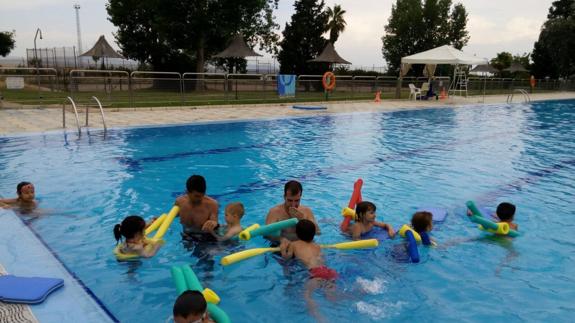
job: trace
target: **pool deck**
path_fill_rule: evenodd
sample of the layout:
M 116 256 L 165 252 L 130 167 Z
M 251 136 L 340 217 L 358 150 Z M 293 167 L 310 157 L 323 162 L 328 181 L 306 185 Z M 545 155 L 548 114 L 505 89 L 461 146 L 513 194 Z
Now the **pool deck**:
M 485 96 L 485 103 L 482 96 L 467 97 L 452 97 L 445 100 L 434 101 L 384 100 L 378 103 L 367 101 L 314 102 L 308 104 L 315 106 L 326 106 L 327 110 L 301 110 L 291 109 L 294 103 L 282 104 L 202 106 L 198 107 L 164 107 L 142 108 L 105 108 L 106 121 L 108 128 L 115 128 L 151 125 L 183 124 L 201 122 L 252 119 L 278 118 L 282 117 L 361 112 L 392 111 L 408 109 L 447 107 L 455 107 L 469 105 L 506 103 L 507 95 Z M 29 133 L 39 133 L 62 130 L 62 109 L 57 107 L 37 107 L 12 109 L 0 108 L 0 136 L 6 136 Z M 557 92 L 553 93 L 531 94 L 531 101 L 567 99 L 575 99 L 575 92 Z M 93 128 L 102 128 L 102 122 L 99 113 L 95 108 L 90 111 L 90 121 L 89 126 Z M 66 114 L 67 129 L 71 132 L 75 130 L 74 114 L 68 110 Z M 81 109 L 79 117 L 81 126 L 85 124 L 85 115 Z M 513 102 L 521 102 L 520 94 L 516 94 Z M 295 103 L 300 106 L 306 103 Z
M 34 305 L 30 305 L 33 315 L 41 322 L 113 322 L 117 320 L 110 316 L 97 298 L 90 295 L 91 291 L 80 282 L 56 257 L 40 239 L 13 211 L 0 209 L 0 221 L 2 225 L 0 229 L 0 235 L 2 239 L 0 246 L 0 263 L 8 274 L 24 277 L 41 277 L 60 278 L 64 280 L 64 286 L 56 290 L 48 296 L 44 302 Z M 0 321 L 4 322 L 1 317 Z

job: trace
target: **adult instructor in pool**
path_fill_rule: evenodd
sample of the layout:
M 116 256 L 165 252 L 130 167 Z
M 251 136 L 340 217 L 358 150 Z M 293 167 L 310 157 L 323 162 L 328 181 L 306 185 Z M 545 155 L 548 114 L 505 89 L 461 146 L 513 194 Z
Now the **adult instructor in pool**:
M 311 221 L 314 223 L 316 230 L 316 235 L 321 234 L 319 227 L 311 209 L 308 207 L 300 204 L 303 191 L 303 186 L 297 181 L 293 180 L 287 182 L 284 187 L 284 202 L 271 208 L 268 213 L 265 221 L 266 225 L 269 224 L 293 218 L 297 218 L 299 220 L 306 219 Z M 298 240 L 295 231 L 295 227 L 282 229 L 281 236 L 265 236 L 270 240 L 278 242 L 283 238 L 292 241 Z
M 200 241 L 215 241 L 211 232 L 218 227 L 218 204 L 216 200 L 206 195 L 206 182 L 203 176 L 197 175 L 192 175 L 186 182 L 187 193 L 176 198 L 175 204 L 180 208 L 179 214 L 181 223 L 183 227 L 183 236 L 185 240 Z

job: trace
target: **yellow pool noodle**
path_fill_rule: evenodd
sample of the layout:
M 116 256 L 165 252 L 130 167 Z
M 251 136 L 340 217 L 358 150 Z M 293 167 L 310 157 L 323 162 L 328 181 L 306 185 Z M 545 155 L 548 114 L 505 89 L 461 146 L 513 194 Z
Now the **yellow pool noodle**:
M 173 206 L 169 213 L 162 223 L 160 227 L 156 233 L 153 238 L 153 240 L 161 240 L 164 235 L 173 221 L 176 216 L 178 215 L 180 208 L 177 206 Z
M 269 252 L 276 251 L 280 251 L 279 246 L 274 248 L 255 248 L 242 251 L 226 256 L 221 259 L 221 265 L 226 266 L 246 259 Z
M 224 266 L 230 265 L 243 260 L 247 259 L 269 252 L 276 252 L 281 250 L 278 246 L 274 248 L 255 248 L 238 252 L 224 257 L 221 260 L 221 264 Z M 328 245 L 321 245 L 322 248 L 333 248 L 342 250 L 357 249 L 372 248 L 377 247 L 379 243 L 377 239 L 365 239 L 367 240 L 362 240 L 346 242 Z
M 164 213 L 159 217 L 149 226 L 145 229 L 145 236 L 149 235 L 150 234 L 154 231 L 159 228 L 167 216 L 168 215 Z
M 509 224 L 504 222 L 499 222 L 501 223 L 497 223 L 497 230 L 489 229 L 484 228 L 482 225 L 479 225 L 479 228 L 482 230 L 492 233 L 500 235 L 506 235 L 509 233 L 510 229 L 510 228 Z
M 249 240 L 249 232 L 250 232 L 260 227 L 260 225 L 256 223 L 255 223 L 243 230 L 238 234 L 238 237 L 242 238 L 243 237 L 248 237 L 248 239 L 241 239 L 244 240 Z
M 322 248 L 333 248 L 341 250 L 360 249 L 370 248 L 374 248 L 378 246 L 379 244 L 378 240 L 376 239 L 367 239 L 363 240 L 359 240 L 355 241 L 345 242 L 329 245 L 321 245 Z
M 356 214 L 354 210 L 348 207 L 346 207 L 342 209 L 342 216 L 346 217 L 350 217 L 353 221 L 357 220 L 357 218 Z
M 202 292 L 203 295 L 206 301 L 210 303 L 215 304 L 217 305 L 220 301 L 220 297 L 212 290 L 208 288 L 204 288 L 204 289 Z
M 399 232 L 400 236 L 404 238 L 407 231 L 412 231 L 414 237 L 418 243 L 421 243 L 421 236 L 414 230 L 406 224 L 405 224 L 400 228 Z

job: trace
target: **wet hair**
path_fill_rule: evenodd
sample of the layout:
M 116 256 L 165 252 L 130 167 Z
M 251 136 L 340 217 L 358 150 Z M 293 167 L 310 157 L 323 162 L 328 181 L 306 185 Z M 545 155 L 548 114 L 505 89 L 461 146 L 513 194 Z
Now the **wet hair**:
M 496 212 L 498 218 L 503 221 L 513 221 L 514 215 L 516 210 L 516 206 L 512 204 L 507 202 L 503 202 L 498 205 Z
M 132 215 L 127 217 L 123 220 L 121 224 L 116 224 L 113 229 L 114 235 L 117 241 L 119 241 L 123 235 L 126 239 L 130 239 L 134 237 L 137 233 L 142 232 L 145 228 L 146 224 L 145 220 L 141 217 L 136 215 Z
M 375 212 L 376 210 L 376 206 L 372 202 L 366 201 L 362 201 L 364 202 L 361 202 L 356 205 L 356 209 L 355 211 L 357 216 L 357 220 L 358 222 L 362 222 L 366 213 L 371 210 L 371 211 Z
M 316 228 L 314 223 L 312 221 L 305 219 L 301 219 L 303 220 L 299 220 L 296 226 L 296 234 L 298 238 L 299 239 L 306 242 L 310 242 L 313 241 L 316 232 Z
M 291 195 L 296 195 L 303 192 L 303 189 L 302 184 L 295 180 L 291 180 L 286 183 L 284 187 L 284 196 L 286 196 L 288 191 L 289 191 Z
M 205 178 L 203 176 L 199 175 L 193 175 L 188 178 L 188 179 L 186 183 L 186 187 L 187 191 L 191 193 L 191 192 L 195 191 L 204 194 L 206 193 L 206 187 L 207 187 Z
M 432 213 L 426 211 L 422 211 L 420 212 L 416 212 L 413 216 L 411 222 L 413 228 L 416 232 L 421 233 L 426 232 L 429 227 L 432 223 L 432 217 L 433 217 Z
M 180 295 L 176 300 L 173 307 L 173 316 L 175 317 L 179 316 L 185 318 L 191 315 L 201 315 L 206 312 L 207 307 L 207 303 L 202 293 L 196 290 L 187 290 Z
M 245 210 L 244 212 L 244 207 L 242 203 L 240 202 L 232 202 L 227 205 L 225 209 L 226 211 L 234 215 L 237 215 L 240 219 L 243 217 Z
M 17 194 L 19 197 L 22 193 L 22 189 L 24 186 L 31 185 L 32 183 L 24 181 L 17 184 Z

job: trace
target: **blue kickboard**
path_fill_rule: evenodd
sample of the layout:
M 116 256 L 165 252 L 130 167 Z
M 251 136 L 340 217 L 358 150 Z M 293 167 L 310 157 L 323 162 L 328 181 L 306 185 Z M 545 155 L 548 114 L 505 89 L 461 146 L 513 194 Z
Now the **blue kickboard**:
M 50 293 L 63 286 L 64 282 L 62 279 L 54 278 L 32 277 L 19 277 L 11 275 L 0 276 L 0 301 L 11 303 L 16 303 L 35 304 L 42 303 Z
M 416 210 L 418 211 L 416 212 L 425 211 L 432 213 L 433 217 L 433 222 L 436 223 L 444 222 L 447 215 L 448 214 L 446 209 L 442 208 L 434 207 L 422 207 Z
M 328 108 L 324 106 L 303 106 L 295 105 L 291 107 L 294 109 L 307 110 L 325 110 Z
M 376 227 L 374 226 L 371 231 L 361 234 L 361 239 L 376 239 L 379 241 L 390 239 L 387 230 L 384 229 L 380 227 Z

